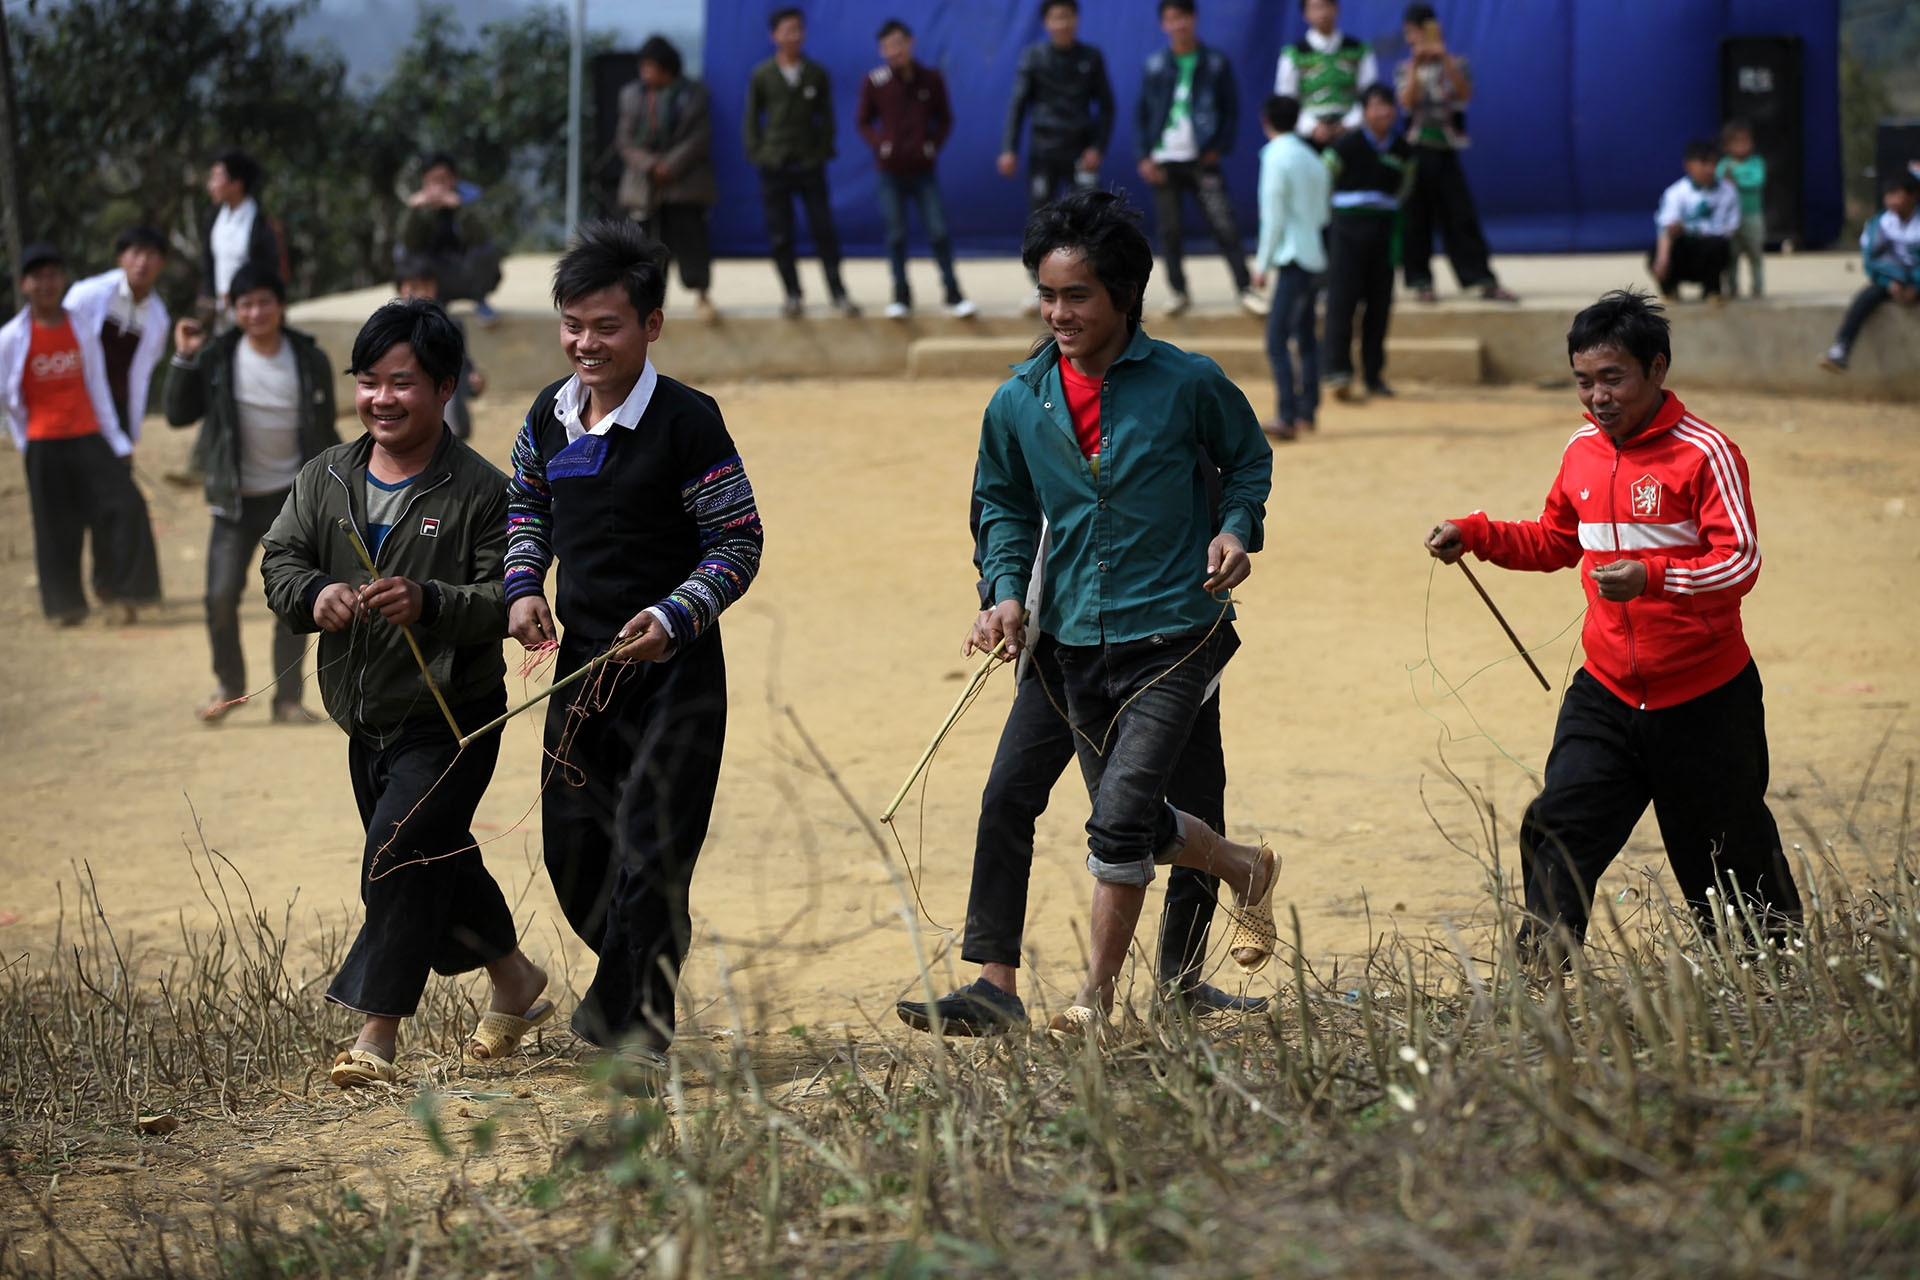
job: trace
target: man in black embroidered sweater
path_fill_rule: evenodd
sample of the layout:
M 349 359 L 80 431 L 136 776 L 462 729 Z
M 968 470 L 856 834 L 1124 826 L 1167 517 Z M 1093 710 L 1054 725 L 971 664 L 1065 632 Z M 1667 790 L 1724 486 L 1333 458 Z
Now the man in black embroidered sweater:
M 1362 94 L 1363 125 L 1339 135 L 1324 154 L 1332 175 L 1331 220 L 1327 231 L 1328 275 L 1323 352 L 1326 371 L 1323 382 L 1338 400 L 1360 402 L 1370 395 L 1389 396 L 1394 394 L 1384 380 L 1385 343 L 1392 302 L 1396 220 L 1413 182 L 1412 148 L 1396 127 L 1397 111 L 1391 90 L 1376 83 Z M 1353 327 L 1356 308 L 1364 308 L 1361 336 L 1362 387 L 1353 386 Z
M 758 569 L 762 537 L 752 490 L 717 406 L 710 397 L 657 373 L 646 352 L 662 331 L 666 252 L 626 220 L 586 225 L 556 269 L 553 296 L 561 315 L 561 344 L 575 372 L 536 397 L 513 451 L 506 575 L 510 633 L 530 648 L 557 638 L 542 582 L 556 554 L 566 565 L 556 602 L 563 636 L 555 676 L 563 678 L 615 644 L 619 657 L 550 701 L 546 727 L 547 776 L 542 794 L 545 862 L 569 925 L 599 956 L 598 969 L 571 1022 L 576 1035 L 654 1065 L 673 1039 L 676 977 L 690 942 L 689 890 L 717 788 L 728 705 L 718 615 L 746 591 Z

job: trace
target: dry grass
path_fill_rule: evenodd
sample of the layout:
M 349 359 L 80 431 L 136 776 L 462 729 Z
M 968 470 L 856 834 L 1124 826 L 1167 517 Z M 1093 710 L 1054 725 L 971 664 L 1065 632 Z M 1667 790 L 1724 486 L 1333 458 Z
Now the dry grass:
M 1892 1276 L 1920 1270 L 1920 890 L 1903 811 L 1872 883 L 1849 884 L 1824 846 L 1801 870 L 1813 894 L 1805 933 L 1780 950 L 1754 944 L 1750 923 L 1734 917 L 1713 937 L 1648 891 L 1564 977 L 1540 982 L 1517 965 L 1495 824 L 1482 808 L 1482 828 L 1448 836 L 1486 868 L 1487 918 L 1434 937 L 1381 936 L 1367 957 L 1317 971 L 1294 938 L 1281 995 L 1260 1018 L 1194 1025 L 1156 1009 L 1131 1017 L 1116 1049 L 1065 1051 L 1040 1038 L 949 1042 L 882 1027 L 834 1042 L 764 1030 L 752 1011 L 730 1006 L 708 1035 L 682 1033 L 670 1077 L 652 1091 L 607 1078 L 545 1107 L 581 1065 L 533 1062 L 508 1080 L 536 1120 L 508 1141 L 501 1109 L 469 1123 L 477 1093 L 456 1066 L 429 1072 L 420 1089 L 362 1102 L 313 1091 L 310 1073 L 352 1030 L 307 981 L 338 957 L 337 936 L 292 962 L 289 919 L 259 912 L 217 854 L 192 854 L 220 927 L 181 935 L 172 959 L 125 955 L 88 895 L 53 955 L 6 969 L 0 992 L 2 1275 L 656 1276 L 946 1274 Z M 424 1154 L 380 1172 L 330 1166 L 290 1198 L 237 1172 L 197 1188 L 162 1178 L 80 1215 L 55 1194 L 61 1172 L 111 1149 L 137 1167 L 188 1137 L 139 1135 L 140 1116 L 195 1115 L 205 1129 L 299 1126 L 322 1107 L 390 1112 Z M 464 988 L 438 982 L 411 1035 L 451 1053 L 475 1015 Z

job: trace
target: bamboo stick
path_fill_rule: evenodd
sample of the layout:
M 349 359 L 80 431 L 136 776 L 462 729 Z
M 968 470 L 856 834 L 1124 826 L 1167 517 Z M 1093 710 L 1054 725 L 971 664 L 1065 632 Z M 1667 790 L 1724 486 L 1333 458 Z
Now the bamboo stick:
M 963 690 L 943 723 L 910 773 L 880 817 L 880 822 L 889 824 L 910 790 L 960 716 L 968 700 L 978 691 L 995 662 L 999 660 L 1007 642 L 1004 637 L 986 657 Z
M 1551 685 L 1477 578 L 1463 559 L 1455 562 L 1493 615 L 1508 638 L 1541 685 L 1544 690 L 1551 691 Z
M 432 676 L 423 653 L 409 626 L 400 625 L 399 629 L 407 641 L 430 691 L 456 739 L 460 741 L 461 748 L 466 745 L 456 720 Z M 341 516 L 336 522 L 346 534 L 358 557 L 372 578 L 377 580 L 380 574 L 357 531 L 349 519 Z

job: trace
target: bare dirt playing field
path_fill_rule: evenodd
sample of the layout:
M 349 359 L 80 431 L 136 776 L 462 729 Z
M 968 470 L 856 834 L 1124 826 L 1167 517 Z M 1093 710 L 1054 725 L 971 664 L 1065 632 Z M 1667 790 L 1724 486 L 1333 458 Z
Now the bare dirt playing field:
M 1440 773 L 1439 751 L 1513 823 L 1532 789 L 1574 650 L 1581 596 L 1573 576 L 1481 575 L 1523 638 L 1536 645 L 1557 693 L 1542 694 L 1517 661 L 1502 662 L 1447 702 L 1425 660 L 1456 681 L 1511 651 L 1456 572 L 1433 575 L 1418 538 L 1436 518 L 1480 507 L 1502 516 L 1533 515 L 1578 411 L 1572 393 L 1509 389 L 1328 409 L 1319 436 L 1278 452 L 1266 547 L 1241 595 L 1242 647 L 1223 686 L 1229 817 L 1236 836 L 1269 838 L 1285 857 L 1282 903 L 1297 909 L 1309 953 L 1354 952 L 1390 916 L 1406 928 L 1473 915 L 1484 901 L 1480 868 L 1441 839 L 1421 800 L 1451 825 L 1472 820 Z M 915 987 L 915 960 L 897 877 L 803 742 L 803 729 L 869 819 L 883 806 L 952 702 L 968 665 L 958 656 L 974 593 L 965 520 L 970 459 L 989 383 L 866 382 L 713 386 L 756 483 L 768 536 L 764 570 L 750 595 L 724 621 L 733 690 L 728 762 L 693 899 L 698 932 L 681 1015 L 708 1009 L 723 965 L 774 1026 L 893 1023 L 887 1004 Z M 295 901 L 294 934 L 351 922 L 360 839 L 337 730 L 272 726 L 259 702 L 206 729 L 189 714 L 211 686 L 199 600 L 207 517 L 198 495 L 157 483 L 188 443 L 153 421 L 139 456 L 160 536 L 168 606 L 133 628 L 50 629 L 38 619 L 24 491 L 16 469 L 0 489 L 0 572 L 7 576 L 8 676 L 0 691 L 0 751 L 13 799 L 0 843 L 1 942 L 11 957 L 45 947 L 84 862 L 123 942 L 164 944 L 178 917 L 205 918 L 183 848 L 196 812 L 208 842 L 236 863 L 264 907 Z M 1775 791 L 1789 838 L 1811 845 L 1786 810 L 1798 806 L 1824 835 L 1853 799 L 1883 733 L 1892 732 L 1867 791 L 1896 813 L 1905 761 L 1920 754 L 1920 648 L 1920 409 L 1703 394 L 1689 406 L 1739 440 L 1751 464 L 1767 568 L 1745 612 L 1767 686 Z M 1001 673 L 936 758 L 924 806 L 906 806 L 898 827 L 932 921 L 954 928 L 962 921 L 977 800 L 1011 685 Z M 491 866 L 519 901 L 531 953 L 582 980 L 585 958 L 561 925 L 539 865 L 537 714 L 509 725 L 499 773 L 479 814 Z M 1043 1004 L 1078 976 L 1075 926 L 1086 906 L 1083 787 L 1070 771 L 1041 828 L 1027 947 Z M 502 462 L 526 396 L 497 391 L 482 402 L 477 445 Z M 1661 861 L 1650 817 L 1606 889 L 1617 894 Z M 257 595 L 245 604 L 252 680 L 266 685 L 267 615 Z M 920 935 L 942 984 L 959 971 L 955 936 L 923 920 Z

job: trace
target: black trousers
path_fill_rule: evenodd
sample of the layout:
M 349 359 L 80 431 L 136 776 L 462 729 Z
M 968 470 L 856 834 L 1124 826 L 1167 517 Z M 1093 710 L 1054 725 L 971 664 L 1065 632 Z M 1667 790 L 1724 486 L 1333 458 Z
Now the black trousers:
M 1336 215 L 1327 230 L 1328 270 L 1323 368 L 1328 379 L 1350 382 L 1354 371 L 1353 352 L 1354 313 L 1357 307 L 1365 308 L 1361 329 L 1361 367 L 1364 380 L 1370 387 L 1382 381 L 1385 359 L 1384 346 L 1390 319 L 1393 288 L 1392 240 L 1393 218 L 1389 214 L 1353 213 Z
M 682 286 L 696 292 L 705 292 L 710 288 L 712 256 L 710 244 L 707 207 L 699 204 L 664 204 L 647 217 L 637 217 L 643 232 L 665 245 L 677 266 Z
M 841 252 L 832 214 L 824 166 L 785 166 L 761 170 L 762 195 L 771 256 L 788 298 L 801 297 L 796 258 L 796 230 L 792 204 L 797 199 L 802 204 L 831 296 L 836 299 L 846 296 L 840 270 Z
M 1433 287 L 1432 259 L 1433 234 L 1438 231 L 1460 288 L 1471 291 L 1497 282 L 1489 263 L 1490 253 L 1458 153 L 1451 148 L 1414 147 L 1416 177 L 1404 205 L 1403 256 L 1405 283 L 1410 290 Z
M 220 691 L 232 699 L 250 693 L 239 618 L 239 606 L 259 543 L 279 513 L 290 489 L 271 494 L 243 497 L 238 519 L 213 514 L 208 543 L 205 607 L 213 669 Z M 275 615 L 271 661 L 275 675 L 274 703 L 279 706 L 298 705 L 301 700 L 303 654 L 307 643 Z
M 1170 288 L 1181 295 L 1189 292 L 1184 264 L 1183 222 L 1183 196 L 1193 195 L 1225 259 L 1238 293 L 1250 289 L 1250 280 L 1222 170 L 1218 165 L 1206 166 L 1197 161 L 1161 163 L 1164 181 L 1153 189 L 1156 218 Z
M 1846 351 L 1850 351 L 1866 321 L 1878 308 L 1891 299 L 1892 293 L 1886 286 L 1876 283 L 1869 283 L 1856 293 L 1843 317 L 1835 342 Z
M 962 954 L 968 963 L 1020 965 L 1037 819 L 1047 808 L 1051 790 L 1074 756 L 1073 732 L 1053 704 L 1065 705 L 1057 674 L 1050 671 L 1051 642 L 1043 642 L 1017 691 L 982 796 Z M 1192 868 L 1175 867 L 1169 873 L 1161 920 L 1158 974 L 1161 984 L 1188 990 L 1200 980 L 1219 879 Z M 1204 702 L 1167 786 L 1168 802 L 1223 831 L 1225 770 L 1220 735 L 1218 696 Z M 1043 671 L 1054 686 L 1052 702 L 1041 682 Z
M 1099 185 L 1098 171 L 1086 171 L 1079 168 L 1080 152 L 1062 153 L 1030 151 L 1027 173 L 1030 213 L 1053 201 L 1063 194 L 1082 189 L 1091 189 Z
M 546 725 L 547 775 L 543 792 L 545 863 L 564 914 L 576 934 L 599 956 L 598 968 L 571 1021 L 574 1032 L 589 1042 L 610 1049 L 632 1038 L 648 1048 L 664 1049 L 674 1037 L 676 980 L 691 940 L 690 885 L 710 819 L 722 756 L 727 710 L 724 656 L 717 627 L 663 663 L 610 665 L 550 700 Z M 603 646 L 563 639 L 555 677 L 571 674 Z
M 104 438 L 95 434 L 70 439 L 27 442 L 24 462 L 34 535 L 36 569 L 43 611 L 48 618 L 83 618 L 89 610 L 81 569 L 84 545 L 91 538 L 95 589 L 102 599 L 141 604 L 158 600 L 161 591 L 146 500 L 133 479 L 130 461 L 117 457 Z
M 1575 675 L 1563 700 L 1541 791 L 1521 819 L 1520 843 L 1527 910 L 1543 926 L 1562 922 L 1578 940 L 1586 935 L 1595 886 L 1651 801 L 1680 893 L 1710 930 L 1714 922 L 1708 891 L 1729 877 L 1752 903 L 1755 916 L 1777 924 L 1800 919 L 1801 901 L 1784 857 L 1777 825 L 1765 801 L 1769 770 L 1761 679 L 1751 662 L 1727 684 L 1687 702 L 1655 711 L 1640 711 L 1619 700 L 1584 669 Z M 1538 927 L 1530 922 L 1524 936 L 1534 938 Z
M 1719 296 L 1722 291 L 1724 275 L 1732 259 L 1732 242 L 1726 237 L 1683 234 L 1673 239 L 1666 275 L 1659 277 L 1658 284 L 1662 294 L 1671 298 L 1682 283 L 1696 283 L 1702 286 L 1704 296 Z M 1651 267 L 1655 260 L 1654 251 L 1649 251 L 1648 262 Z
M 438 711 L 402 722 L 384 747 L 349 739 L 349 768 L 366 835 L 360 886 L 366 918 L 345 960 L 328 989 L 327 998 L 367 1016 L 406 1017 L 414 1014 L 430 972 L 449 976 L 484 967 L 511 953 L 518 943 L 511 910 L 475 846 L 471 818 L 492 777 L 499 750 L 499 734 L 489 734 L 461 750 Z M 452 708 L 463 726 L 484 723 L 505 711 L 504 687 L 498 695 Z

